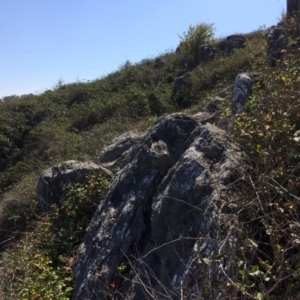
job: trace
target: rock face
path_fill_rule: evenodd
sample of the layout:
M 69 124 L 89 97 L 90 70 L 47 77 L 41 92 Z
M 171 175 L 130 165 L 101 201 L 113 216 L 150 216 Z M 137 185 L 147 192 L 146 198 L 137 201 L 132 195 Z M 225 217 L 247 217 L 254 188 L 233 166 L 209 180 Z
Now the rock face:
M 111 181 L 107 191 L 105 200 L 100 204 L 91 221 L 79 250 L 80 255 L 74 269 L 76 278 L 73 300 L 121 299 L 202 299 L 204 287 L 208 279 L 208 265 L 200 262 L 204 258 L 210 259 L 221 253 L 229 253 L 229 248 L 234 246 L 234 238 L 228 237 L 228 219 L 232 220 L 237 216 L 234 212 L 234 203 L 239 198 L 233 184 L 250 169 L 246 155 L 229 139 L 225 132 L 208 123 L 203 125 L 198 118 L 178 113 L 161 118 L 142 135 L 135 136 L 130 135 L 126 147 L 118 147 L 126 137 L 122 136 L 100 154 L 100 160 L 109 164 L 123 155 L 122 150 L 126 154 L 118 172 Z M 232 266 L 230 257 L 211 264 L 210 269 L 215 281 L 221 278 L 220 263 L 224 272 L 230 272 Z
M 230 53 L 234 51 L 235 49 L 242 48 L 245 46 L 246 39 L 245 38 L 242 34 L 233 34 L 235 35 L 231 35 L 226 38 L 226 52 Z
M 220 104 L 223 103 L 224 103 L 224 99 L 221 97 L 218 96 L 214 98 L 207 106 L 202 109 L 203 112 L 214 113 L 218 111 L 219 109 Z
M 299 11 L 300 11 L 300 1 L 298 0 L 287 0 L 287 8 L 286 13 L 287 11 L 287 16 L 291 17 L 292 16 Z
M 233 95 L 231 101 L 231 106 L 233 115 L 234 114 L 242 112 L 245 108 L 245 104 L 251 91 L 251 90 L 253 83 L 257 82 L 262 80 L 262 76 L 256 73 L 241 73 L 236 76 L 234 87 L 233 90 Z
M 190 72 L 187 73 L 175 79 L 172 93 L 172 97 L 175 98 L 177 103 L 179 107 L 182 107 L 183 103 L 184 97 L 182 94 L 184 93 L 184 89 L 188 86 L 188 82 L 192 75 Z
M 191 77 L 191 73 L 189 72 L 175 79 L 173 90 L 173 94 L 175 94 L 179 92 L 187 83 L 188 79 Z
M 220 97 L 225 98 L 228 94 L 232 94 L 232 93 L 234 89 L 234 85 L 231 85 L 221 91 L 220 92 L 218 95 Z
M 140 142 L 142 134 L 137 131 L 130 131 L 123 134 L 115 139 L 99 154 L 98 159 L 99 163 L 107 169 L 115 173 L 116 172 L 124 167 L 127 161 L 128 157 L 130 153 L 129 149 L 130 149 L 139 142 Z
M 277 62 L 282 56 L 281 50 L 282 50 L 286 43 L 286 31 L 283 25 L 279 23 L 277 26 L 273 26 L 268 29 L 266 33 L 267 47 L 267 61 L 270 66 L 275 67 L 277 63 Z
M 38 183 L 37 191 L 38 195 L 38 200 L 40 208 L 44 213 L 50 210 L 52 205 L 55 204 L 60 205 L 62 200 L 64 197 L 64 191 L 63 189 L 66 184 L 73 183 L 84 183 L 86 179 L 86 175 L 93 173 L 91 172 L 99 173 L 111 178 L 113 175 L 113 173 L 103 167 L 92 162 L 79 162 L 73 160 L 67 161 L 60 165 L 52 167 L 44 171 L 40 177 Z
M 199 47 L 198 58 L 199 63 L 206 63 L 210 61 L 214 60 L 214 59 L 216 52 L 216 51 L 211 45 L 205 44 L 206 45 L 202 45 Z

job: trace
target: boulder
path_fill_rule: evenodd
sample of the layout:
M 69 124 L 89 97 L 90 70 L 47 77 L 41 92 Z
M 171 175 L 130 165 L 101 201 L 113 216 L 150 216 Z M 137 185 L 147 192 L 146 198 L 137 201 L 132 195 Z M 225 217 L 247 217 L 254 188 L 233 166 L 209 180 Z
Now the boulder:
M 116 138 L 107 146 L 102 150 L 98 156 L 98 162 L 104 167 L 115 173 L 124 167 L 126 163 L 128 156 L 130 152 L 129 149 L 140 141 L 142 137 L 142 133 L 135 131 L 129 131 Z
M 296 14 L 300 11 L 300 1 L 298 0 L 287 0 L 287 7 L 286 12 L 288 17 L 291 17 Z M 299 18 L 299 15 L 298 16 Z
M 279 23 L 277 26 L 273 26 L 268 29 L 266 33 L 267 47 L 267 61 L 270 66 L 275 67 L 280 59 L 282 58 L 282 49 L 285 47 L 286 43 L 286 31 L 283 24 Z
M 239 113 L 245 110 L 245 104 L 251 91 L 251 90 L 253 83 L 257 82 L 262 80 L 262 76 L 260 74 L 254 73 L 239 73 L 236 78 L 233 89 L 233 95 L 231 101 L 231 107 L 233 115 L 237 113 Z
M 188 80 L 191 76 L 191 73 L 189 72 L 175 79 L 173 90 L 173 94 L 175 94 L 179 92 L 183 87 L 187 85 Z
M 231 85 L 221 91 L 220 92 L 218 95 L 219 97 L 224 98 L 229 94 L 232 94 L 234 89 L 234 85 Z
M 202 45 L 199 47 L 198 56 L 198 62 L 201 63 L 206 63 L 210 61 L 214 60 L 216 52 L 215 48 L 208 44 L 204 44 L 206 45 Z
M 198 118 L 181 113 L 177 113 L 158 119 L 129 149 L 123 148 L 127 153 L 122 168 L 111 181 L 104 200 L 100 204 L 91 221 L 79 250 L 79 257 L 74 267 L 75 279 L 75 287 L 72 300 L 90 299 L 202 299 L 204 288 L 208 283 L 208 269 L 215 282 L 225 280 L 223 273 L 229 274 L 233 266 L 230 256 L 230 247 L 237 247 L 228 230 L 228 222 L 234 220 L 237 216 L 234 203 L 238 198 L 238 190 L 234 185 L 250 168 L 247 156 L 239 147 L 233 144 L 225 132 L 208 123 L 203 125 Z M 227 259 L 213 260 L 219 253 L 226 253 Z M 118 148 L 118 157 L 123 156 Z M 209 267 L 205 259 L 212 262 Z M 109 152 L 114 153 L 111 144 Z
M 230 53 L 234 51 L 235 49 L 242 48 L 245 46 L 246 41 L 245 37 L 241 34 L 235 34 L 228 36 L 226 39 L 226 44 L 225 51 L 228 53 Z
M 192 74 L 189 72 L 175 79 L 173 87 L 172 96 L 173 100 L 174 98 L 180 108 L 183 107 L 184 95 L 185 90 L 188 86 L 189 79 L 191 78 Z
M 218 97 L 218 96 L 214 98 L 207 106 L 202 109 L 203 112 L 214 113 L 218 111 L 219 109 L 220 104 L 224 103 L 224 98 L 220 97 Z
M 71 160 L 63 163 L 57 166 L 52 167 L 44 171 L 41 175 L 38 181 L 37 193 L 38 195 L 38 200 L 41 211 L 46 212 L 50 211 L 53 204 L 61 205 L 65 195 L 64 187 L 68 184 L 72 183 L 73 184 L 80 183 L 84 184 L 86 181 L 86 176 L 93 173 L 102 174 L 110 178 L 113 176 L 113 173 L 103 167 L 92 162 L 80 162 Z

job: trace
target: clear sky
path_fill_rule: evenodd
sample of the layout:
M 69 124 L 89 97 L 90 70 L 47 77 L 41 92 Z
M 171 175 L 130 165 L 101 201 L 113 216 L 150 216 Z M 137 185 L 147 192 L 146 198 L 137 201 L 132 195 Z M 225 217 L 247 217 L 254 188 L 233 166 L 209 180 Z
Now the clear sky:
M 153 58 L 162 53 L 176 48 L 180 40 L 178 36 L 188 29 L 189 25 L 195 25 L 202 22 L 215 24 L 217 38 L 236 33 L 245 33 L 255 30 L 264 25 L 268 27 L 277 23 L 286 7 L 286 0 L 128 0 L 0 0 L 0 97 L 16 94 L 40 93 L 55 86 L 59 79 L 67 83 L 91 80 L 101 77 L 118 69 L 127 60 L 134 63 L 146 58 Z

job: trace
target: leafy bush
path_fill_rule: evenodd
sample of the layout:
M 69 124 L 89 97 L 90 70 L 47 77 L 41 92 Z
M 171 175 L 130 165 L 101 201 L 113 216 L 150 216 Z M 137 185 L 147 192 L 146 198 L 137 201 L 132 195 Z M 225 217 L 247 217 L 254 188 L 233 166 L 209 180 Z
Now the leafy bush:
M 181 40 L 179 47 L 180 55 L 186 59 L 187 61 L 189 58 L 193 60 L 191 61 L 197 62 L 198 58 L 198 53 L 199 47 L 203 44 L 207 44 L 213 41 L 214 29 L 213 24 L 209 24 L 201 23 L 199 25 L 193 26 L 190 25 L 188 31 L 179 36 Z
M 43 300 L 56 299 L 63 300 L 70 299 L 71 293 L 73 289 L 73 283 L 72 266 L 76 258 L 76 248 L 79 244 L 96 207 L 103 198 L 106 187 L 108 183 L 107 178 L 92 175 L 88 177 L 87 185 L 78 184 L 66 186 L 67 194 L 61 207 L 54 206 L 51 213 L 41 216 L 32 224 L 32 228 L 28 231 L 24 233 L 24 237 L 11 250 L 4 253 L 2 261 L 0 265 L 0 270 L 4 277 L 0 286 L 0 290 L 4 291 L 5 295 L 0 295 L 6 299 L 39 299 Z
M 300 123 L 300 103 L 298 93 L 300 89 L 300 60 L 296 49 L 293 45 L 298 42 L 299 30 L 294 24 L 289 24 L 290 35 L 289 40 L 290 45 L 282 51 L 286 54 L 280 64 L 280 68 L 274 69 L 270 68 L 264 73 L 264 85 L 254 86 L 252 95 L 248 103 L 249 113 L 243 113 L 236 120 L 233 131 L 235 138 L 250 154 L 256 167 L 254 174 L 247 178 L 248 182 L 243 185 L 244 195 L 248 195 L 240 212 L 240 223 L 235 229 L 239 235 L 241 247 L 236 251 L 236 265 L 238 272 L 236 280 L 232 285 L 243 300 L 252 297 L 256 299 L 295 299 L 299 297 L 300 287 L 300 236 L 299 232 L 300 224 L 299 212 L 300 202 L 300 183 L 299 179 L 300 149 L 299 137 Z

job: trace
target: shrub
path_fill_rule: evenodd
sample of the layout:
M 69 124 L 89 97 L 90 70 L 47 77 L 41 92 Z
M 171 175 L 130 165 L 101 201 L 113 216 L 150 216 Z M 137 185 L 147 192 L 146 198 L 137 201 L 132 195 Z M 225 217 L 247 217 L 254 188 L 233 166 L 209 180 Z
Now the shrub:
M 191 59 L 195 62 L 197 62 L 198 52 L 199 46 L 212 42 L 213 37 L 214 33 L 214 29 L 213 24 L 209 24 L 201 23 L 199 25 L 193 26 L 190 25 L 188 31 L 183 33 L 182 35 L 179 35 L 181 41 L 179 47 L 180 54 L 186 59 L 190 58 Z
M 80 243 L 89 222 L 96 207 L 103 198 L 106 187 L 108 183 L 107 179 L 101 176 L 90 175 L 85 185 L 80 184 L 70 185 L 66 187 L 67 193 L 66 197 L 61 207 L 53 206 L 52 212 L 38 217 L 30 231 L 24 233 L 24 238 L 16 245 L 11 250 L 4 253 L 0 268 L 2 275 L 5 275 L 0 286 L 0 291 L 4 291 L 4 295 L 0 295 L 6 299 L 23 300 L 35 299 L 46 300 L 53 299 L 65 300 L 70 299 L 71 293 L 73 289 L 73 281 L 72 264 L 74 263 L 76 255 L 76 248 Z

